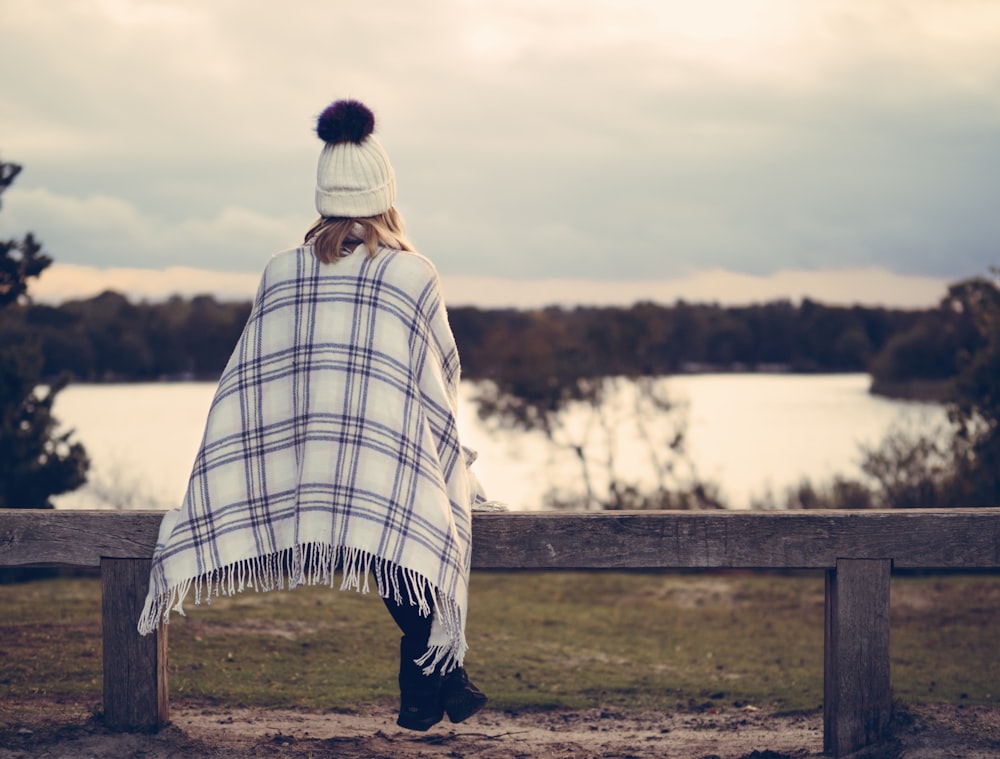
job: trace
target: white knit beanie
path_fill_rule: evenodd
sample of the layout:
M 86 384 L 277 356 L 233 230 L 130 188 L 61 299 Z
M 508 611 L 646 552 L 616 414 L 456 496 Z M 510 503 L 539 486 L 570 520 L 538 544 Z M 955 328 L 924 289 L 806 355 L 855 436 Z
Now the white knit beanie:
M 386 153 L 373 134 L 375 123 L 373 112 L 360 102 L 352 100 L 339 100 L 328 106 L 318 118 L 316 130 L 320 138 L 326 143 L 319 157 L 315 198 L 317 211 L 324 217 L 344 217 L 353 218 L 373 216 L 383 213 L 394 205 L 396 190 L 395 176 Z

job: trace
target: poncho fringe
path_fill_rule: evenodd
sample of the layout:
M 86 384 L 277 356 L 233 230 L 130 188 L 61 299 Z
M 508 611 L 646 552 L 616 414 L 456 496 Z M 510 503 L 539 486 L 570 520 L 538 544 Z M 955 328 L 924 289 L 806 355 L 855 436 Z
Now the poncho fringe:
M 459 632 L 448 644 L 431 646 L 423 657 L 417 660 L 427 674 L 449 670 L 460 664 L 467 649 L 466 642 L 461 634 L 460 613 L 457 605 L 445 597 L 424 577 L 415 571 L 401 567 L 360 549 L 315 542 L 303 544 L 265 556 L 251 557 L 184 581 L 169 588 L 167 592 L 149 597 L 138 623 L 138 631 L 144 635 L 155 632 L 161 624 L 168 625 L 171 611 L 185 616 L 184 601 L 193 588 L 195 605 L 211 605 L 213 597 L 233 596 L 246 590 L 265 592 L 320 585 L 334 587 L 338 568 L 341 573 L 340 591 L 353 590 L 367 595 L 370 591 L 370 578 L 374 575 L 377 591 L 382 598 L 392 597 L 397 604 L 407 603 L 418 606 L 421 616 L 428 616 L 433 612 L 426 599 L 432 594 L 435 613 L 444 629 Z

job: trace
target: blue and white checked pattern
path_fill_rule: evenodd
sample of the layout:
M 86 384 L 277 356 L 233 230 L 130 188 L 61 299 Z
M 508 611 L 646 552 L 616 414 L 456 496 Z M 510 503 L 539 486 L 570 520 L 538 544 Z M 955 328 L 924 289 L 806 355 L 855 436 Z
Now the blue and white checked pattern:
M 466 646 L 464 634 L 471 549 L 471 504 L 479 484 L 467 469 L 475 454 L 460 446 L 456 424 L 459 360 L 433 265 L 419 254 L 383 249 L 370 258 L 363 247 L 333 264 L 320 264 L 308 246 L 276 254 L 265 270 L 250 318 L 218 385 L 182 508 L 174 520 L 165 520 L 154 556 L 149 595 L 138 629 L 148 634 L 178 609 L 193 583 L 196 602 L 251 587 L 262 590 L 333 581 L 334 568 L 342 568 L 342 586 L 367 591 L 370 570 L 380 593 L 422 604 L 426 588 L 434 595 L 435 617 L 427 666 L 443 662 L 446 668 L 462 663 Z

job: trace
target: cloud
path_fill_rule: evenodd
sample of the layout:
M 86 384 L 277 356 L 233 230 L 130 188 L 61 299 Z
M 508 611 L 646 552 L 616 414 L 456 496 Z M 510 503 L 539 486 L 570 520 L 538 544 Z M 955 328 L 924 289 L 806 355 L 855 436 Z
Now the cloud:
M 96 195 L 81 198 L 55 195 L 45 190 L 37 189 L 10 193 L 3 206 L 3 233 L 15 236 L 18 230 L 33 230 L 44 245 L 46 252 L 62 263 L 104 267 L 138 267 L 152 270 L 175 266 L 210 266 L 220 269 L 246 270 L 261 265 L 273 253 L 301 242 L 308 220 L 272 217 L 236 206 L 214 208 L 215 215 L 209 218 L 189 217 L 176 222 L 146 212 L 119 198 Z
M 608 280 L 677 279 L 693 269 L 732 271 L 765 278 L 780 271 L 880 268 L 903 275 L 960 279 L 998 263 L 1000 164 L 1000 8 L 973 0 L 894 2 L 711 0 L 696 4 L 659 0 L 512 0 L 501 5 L 455 0 L 416 4 L 397 0 L 337 7 L 316 1 L 246 10 L 238 3 L 84 0 L 70 5 L 0 1 L 5 40 L 0 66 L 17 71 L 0 94 L 4 157 L 26 167 L 5 200 L 0 226 L 34 230 L 61 261 L 105 267 L 184 265 L 243 271 L 247 260 L 295 242 L 312 217 L 312 182 L 319 144 L 311 130 L 313 116 L 334 96 L 353 95 L 371 102 L 399 178 L 400 204 L 415 240 L 447 276 Z M 25 227 L 10 227 L 15 206 Z

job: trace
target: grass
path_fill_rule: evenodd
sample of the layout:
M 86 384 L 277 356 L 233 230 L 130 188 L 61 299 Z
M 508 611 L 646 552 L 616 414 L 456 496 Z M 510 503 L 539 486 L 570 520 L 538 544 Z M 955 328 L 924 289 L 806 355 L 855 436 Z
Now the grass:
M 823 584 L 822 574 L 778 575 L 759 573 L 479 573 L 473 574 L 467 667 L 497 708 L 513 709 L 599 706 L 620 709 L 647 708 L 670 710 L 713 705 L 753 705 L 781 712 L 812 711 L 822 704 Z M 173 617 L 169 630 L 169 680 L 171 695 L 230 704 L 344 710 L 394 698 L 399 634 L 378 598 L 321 587 L 216 599 L 211 606 L 188 606 L 188 617 Z M 903 703 L 997 704 L 1000 700 L 1000 658 L 994 654 L 1000 625 L 1000 575 L 942 575 L 894 578 L 891 651 L 894 698 Z M 0 586 L 0 691 L 17 700 L 36 694 L 99 703 L 101 685 L 100 582 L 90 577 Z

